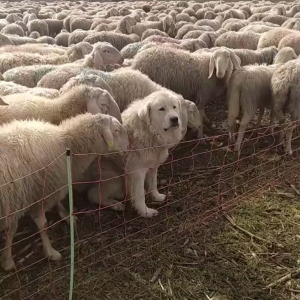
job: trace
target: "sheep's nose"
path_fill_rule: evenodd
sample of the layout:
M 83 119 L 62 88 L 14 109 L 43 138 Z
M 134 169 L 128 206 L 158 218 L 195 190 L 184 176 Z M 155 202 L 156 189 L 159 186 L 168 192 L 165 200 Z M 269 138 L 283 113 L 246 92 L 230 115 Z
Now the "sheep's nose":
M 177 126 L 178 124 L 178 117 L 176 116 L 171 117 L 170 119 L 172 126 Z

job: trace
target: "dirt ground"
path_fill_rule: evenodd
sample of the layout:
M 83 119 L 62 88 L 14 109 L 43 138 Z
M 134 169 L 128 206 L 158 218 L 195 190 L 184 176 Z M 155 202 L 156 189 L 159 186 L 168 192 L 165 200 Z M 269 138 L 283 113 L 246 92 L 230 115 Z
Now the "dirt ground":
M 283 156 L 274 138 L 269 134 L 253 135 L 250 131 L 240 158 L 228 149 L 225 121 L 226 115 L 225 103 L 219 100 L 212 104 L 207 113 L 213 124 L 206 133 L 211 137 L 204 145 L 194 141 L 186 142 L 172 150 L 169 161 L 160 168 L 159 177 L 160 187 L 168 196 L 166 203 L 159 208 L 159 216 L 150 220 L 140 219 L 128 204 L 123 214 L 104 209 L 99 212 L 95 207 L 88 207 L 96 211 L 78 214 L 79 219 L 76 231 L 74 293 L 74 300 L 148 300 L 156 299 L 185 300 L 292 300 L 300 299 L 300 259 L 299 255 L 300 241 L 300 185 L 298 181 L 299 159 L 299 142 L 295 139 L 293 143 L 294 153 L 292 157 Z M 49 233 L 55 247 L 64 257 L 62 262 L 52 263 L 43 257 L 40 243 L 36 229 L 30 220 L 23 219 L 17 241 L 32 236 L 14 247 L 18 271 L 10 273 L 0 272 L 0 299 L 6 300 L 29 299 L 39 300 L 68 299 L 70 266 L 69 227 L 65 222 L 60 222 L 56 214 L 52 211 L 48 216 L 51 226 Z M 79 213 L 85 206 L 81 199 L 77 199 L 76 206 Z

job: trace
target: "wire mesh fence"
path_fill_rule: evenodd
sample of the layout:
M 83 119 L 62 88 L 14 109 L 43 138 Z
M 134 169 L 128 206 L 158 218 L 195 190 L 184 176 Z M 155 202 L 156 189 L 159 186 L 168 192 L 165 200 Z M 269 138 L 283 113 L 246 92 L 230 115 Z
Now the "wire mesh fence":
M 99 172 L 99 180 L 91 182 L 72 180 L 72 166 L 82 159 L 82 155 L 62 153 L 53 164 L 65 164 L 69 169 L 69 177 L 62 180 L 62 185 L 58 192 L 46 187 L 51 178 L 49 165 L 37 172 L 44 175 L 44 186 L 39 187 L 41 196 L 39 200 L 42 204 L 49 197 L 64 191 L 69 193 L 71 215 L 59 216 L 55 207 L 46 214 L 48 222 L 41 231 L 48 231 L 53 247 L 63 256 L 60 261 L 52 261 L 43 254 L 41 238 L 34 223 L 26 216 L 20 220 L 18 230 L 13 241 L 12 249 L 15 266 L 9 274 L 1 269 L 0 286 L 0 299 L 131 299 L 160 299 L 164 298 L 181 299 L 178 295 L 182 292 L 188 300 L 189 291 L 180 291 L 180 286 L 173 287 L 167 275 L 162 283 L 158 278 L 163 267 L 171 272 L 175 265 L 181 263 L 176 255 L 183 252 L 188 261 L 183 263 L 189 267 L 200 266 L 205 257 L 205 242 L 199 246 L 203 251 L 194 251 L 192 243 L 193 237 L 198 231 L 205 237 L 206 229 L 218 225 L 225 217 L 232 225 L 236 225 L 229 215 L 241 201 L 252 201 L 265 193 L 273 190 L 281 183 L 294 178 L 300 163 L 299 156 L 299 145 L 296 135 L 292 143 L 294 151 L 292 156 L 283 155 L 282 146 L 268 128 L 247 131 L 241 155 L 236 155 L 228 145 L 228 134 L 210 137 L 205 140 L 193 140 L 185 141 L 171 149 L 168 160 L 159 167 L 158 180 L 159 192 L 168 195 L 163 203 L 148 202 L 148 206 L 158 208 L 159 215 L 150 219 L 140 217 L 131 206 L 126 173 L 119 175 L 125 183 L 125 199 L 107 206 L 102 205 L 103 183 L 117 178 L 103 179 L 101 170 L 103 155 L 92 154 L 98 162 Z M 10 202 L 4 204 L 6 214 L 2 218 L 8 225 L 8 231 L 2 235 L 2 251 L 6 251 L 10 246 L 4 243 L 9 237 L 11 230 L 10 220 L 16 212 Z M 89 203 L 86 188 L 96 185 L 100 203 Z M 270 237 L 266 242 L 276 247 L 281 246 Z M 12 188 L 16 180 L 28 180 L 20 177 L 8 183 Z M 170 264 L 166 266 L 162 257 L 168 257 Z M 67 207 L 68 197 L 62 204 Z M 27 212 L 28 207 L 22 209 Z

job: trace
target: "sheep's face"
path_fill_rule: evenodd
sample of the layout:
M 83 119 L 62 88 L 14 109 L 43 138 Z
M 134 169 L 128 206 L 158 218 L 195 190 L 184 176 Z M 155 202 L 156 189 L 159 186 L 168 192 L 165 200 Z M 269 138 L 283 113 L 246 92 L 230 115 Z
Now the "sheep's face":
M 122 65 L 124 61 L 124 59 L 121 53 L 114 47 L 110 44 L 105 42 L 100 42 L 95 45 L 93 50 L 91 54 L 92 55 L 94 68 L 98 69 L 102 69 L 104 67 L 102 66 L 110 65 L 119 64 L 117 65 Z
M 116 119 L 112 117 L 111 120 L 110 128 L 113 136 L 113 140 L 112 151 L 115 151 L 120 153 L 121 154 L 129 149 L 129 141 L 127 132 L 124 126 Z
M 194 130 L 199 130 L 199 129 L 201 125 L 200 119 L 201 121 L 200 113 L 196 105 L 192 102 L 188 100 L 184 100 L 187 107 L 188 126 L 190 128 Z
M 209 77 L 207 78 L 211 78 L 215 68 L 216 70 L 216 77 L 220 79 L 222 79 L 226 76 L 228 80 L 232 72 L 234 66 L 235 69 L 240 69 L 241 65 L 240 67 L 241 62 L 239 57 L 232 51 L 226 48 L 222 48 L 213 52 L 211 58 L 210 57 L 209 70 Z

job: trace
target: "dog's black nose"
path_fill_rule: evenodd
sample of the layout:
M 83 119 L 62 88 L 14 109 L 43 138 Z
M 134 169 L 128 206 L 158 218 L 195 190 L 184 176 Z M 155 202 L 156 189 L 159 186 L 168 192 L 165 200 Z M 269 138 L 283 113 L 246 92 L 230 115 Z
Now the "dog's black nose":
M 178 117 L 176 116 L 172 117 L 171 116 L 170 120 L 173 125 L 178 125 Z

